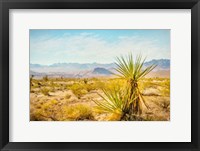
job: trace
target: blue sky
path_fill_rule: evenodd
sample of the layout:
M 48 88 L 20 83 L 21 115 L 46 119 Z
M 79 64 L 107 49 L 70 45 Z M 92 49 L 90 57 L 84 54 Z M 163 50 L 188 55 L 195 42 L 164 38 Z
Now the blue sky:
M 165 29 L 161 30 L 40 30 L 34 29 L 30 31 L 30 63 L 37 64 L 49 65 L 55 63 L 110 63 L 114 62 L 116 57 L 122 55 L 126 55 L 131 52 L 135 57 L 137 54 L 141 54 L 147 57 L 147 60 L 158 59 L 170 59 L 170 30 Z

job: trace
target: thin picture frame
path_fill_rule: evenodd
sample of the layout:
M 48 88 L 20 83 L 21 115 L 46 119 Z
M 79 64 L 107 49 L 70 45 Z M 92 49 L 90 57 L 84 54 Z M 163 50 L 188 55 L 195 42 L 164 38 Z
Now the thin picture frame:
M 138 150 L 142 151 L 153 150 L 157 149 L 165 151 L 169 150 L 172 151 L 191 150 L 196 151 L 200 150 L 200 131 L 199 127 L 200 123 L 200 112 L 198 111 L 200 108 L 199 97 L 198 91 L 200 84 L 199 76 L 200 72 L 199 68 L 200 66 L 200 55 L 199 51 L 200 47 L 200 18 L 199 20 L 200 12 L 200 4 L 199 0 L 94 0 L 32 0 L 0 0 L 0 61 L 1 59 L 0 68 L 0 139 L 0 146 L 1 150 L 13 150 L 11 151 L 20 150 L 89 150 Z M 9 9 L 191 9 L 191 70 L 191 99 L 192 103 L 191 110 L 191 142 L 131 142 L 92 142 L 45 142 L 9 142 L 9 96 L 10 98 L 9 89 L 9 18 Z

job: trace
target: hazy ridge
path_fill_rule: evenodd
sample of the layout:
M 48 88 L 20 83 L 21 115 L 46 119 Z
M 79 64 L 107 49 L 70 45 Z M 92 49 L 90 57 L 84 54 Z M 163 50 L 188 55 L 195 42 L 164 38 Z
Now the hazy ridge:
M 104 64 L 96 63 L 86 63 L 82 64 L 78 63 L 55 63 L 51 65 L 31 64 L 30 65 L 30 75 L 36 76 L 39 77 L 46 76 L 44 75 L 55 77 L 65 77 L 82 78 L 89 77 L 108 76 L 112 76 L 115 72 L 114 67 L 115 69 L 116 65 L 115 63 Z M 169 77 L 170 73 L 170 60 L 168 59 L 153 59 L 153 60 L 145 62 L 143 67 L 148 66 L 154 64 L 158 65 L 157 66 L 151 73 L 149 76 L 150 77 Z

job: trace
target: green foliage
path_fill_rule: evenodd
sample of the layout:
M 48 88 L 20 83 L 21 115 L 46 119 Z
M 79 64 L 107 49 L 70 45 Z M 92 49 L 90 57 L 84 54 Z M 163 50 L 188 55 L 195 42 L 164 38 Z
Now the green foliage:
M 139 82 L 138 81 L 145 76 L 150 72 L 156 67 L 156 65 L 152 65 L 147 67 L 144 69 L 143 70 L 145 59 L 142 60 L 142 56 L 140 55 L 136 57 L 136 61 L 134 62 L 132 55 L 131 53 L 127 58 L 126 58 L 122 56 L 121 57 L 117 57 L 116 61 L 117 68 L 114 69 L 120 74 L 118 74 L 116 75 L 122 78 L 125 78 L 127 80 Z
M 105 96 L 104 96 L 100 94 L 98 95 L 105 101 L 98 101 L 94 100 L 95 103 L 102 109 L 109 112 L 119 112 L 123 114 L 127 109 L 127 108 L 129 101 L 128 103 L 129 99 L 128 101 L 128 95 L 123 92 L 123 91 L 118 88 L 119 89 L 105 89 L 107 90 L 103 89 L 103 91 Z
M 106 97 L 102 96 L 104 95 L 99 95 L 103 98 L 104 102 L 96 101 L 94 100 L 97 105 L 101 108 L 106 111 L 114 112 L 117 110 L 121 112 L 122 114 L 121 118 L 127 120 L 127 114 L 129 117 L 128 121 L 129 120 L 131 119 L 132 115 L 143 113 L 142 112 L 144 105 L 147 109 L 148 107 L 140 91 L 138 84 L 138 82 L 156 67 L 155 65 L 147 66 L 149 67 L 144 68 L 144 64 L 145 60 L 144 58 L 143 61 L 141 56 L 137 56 L 135 63 L 132 56 L 132 54 L 130 54 L 126 59 L 122 56 L 117 58 L 116 66 L 118 67 L 114 69 L 118 72 L 117 76 L 125 80 L 126 82 L 126 87 L 122 90 L 117 89 L 119 90 L 114 89 L 110 90 L 106 90 L 102 89 Z
M 143 60 L 141 55 L 137 56 L 135 62 L 134 61 L 131 53 L 127 58 L 125 58 L 122 56 L 117 58 L 117 63 L 116 61 L 117 68 L 115 69 L 118 73 L 117 76 L 118 76 L 125 79 L 127 82 L 127 87 L 129 90 L 129 94 L 130 98 L 134 98 L 134 101 L 130 104 L 129 113 L 130 115 L 134 113 L 135 114 L 140 113 L 138 114 L 142 113 L 142 112 L 144 105 L 147 109 L 148 107 L 146 103 L 141 94 L 138 84 L 138 82 L 156 67 L 156 65 L 152 65 L 145 68 L 144 67 L 145 58 Z

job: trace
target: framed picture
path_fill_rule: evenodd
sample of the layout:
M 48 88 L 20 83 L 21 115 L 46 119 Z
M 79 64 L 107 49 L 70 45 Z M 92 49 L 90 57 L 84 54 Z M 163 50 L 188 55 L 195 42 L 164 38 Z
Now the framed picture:
M 0 31 L 1 35 L 0 52 L 1 60 L 0 69 L 1 89 L 0 94 L 1 110 L 1 150 L 127 150 L 152 150 L 156 149 L 165 150 L 200 150 L 199 139 L 200 135 L 199 124 L 199 98 L 198 94 L 199 84 L 199 53 L 199 10 L 200 5 L 198 0 L 191 1 L 187 0 L 173 1 L 169 0 L 161 1 L 153 0 L 149 1 L 141 0 L 116 0 L 78 1 L 62 0 L 58 1 L 52 0 L 0 0 Z

